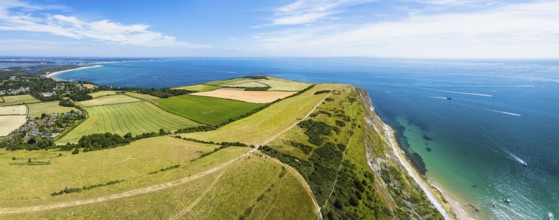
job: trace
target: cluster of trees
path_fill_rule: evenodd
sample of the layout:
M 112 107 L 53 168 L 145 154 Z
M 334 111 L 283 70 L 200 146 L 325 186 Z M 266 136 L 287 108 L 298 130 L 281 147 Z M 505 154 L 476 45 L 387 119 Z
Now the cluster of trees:
M 70 100 L 66 99 L 61 99 L 63 100 L 60 100 L 59 104 L 60 106 L 69 107 L 74 107 L 76 106 L 75 103 Z
M 78 90 L 80 91 L 75 91 L 71 93 L 70 93 L 68 97 L 74 101 L 80 101 L 89 100 L 93 98 L 90 94 L 89 96 L 90 91 L 86 90 Z
M 293 141 L 290 142 L 291 146 L 292 146 L 301 150 L 303 153 L 307 154 L 311 153 L 314 148 L 310 146 L 306 145 L 305 144 Z
M 244 90 L 247 91 L 266 91 L 270 89 L 272 87 L 245 87 Z
M 200 125 L 202 126 L 191 127 L 179 129 L 175 132 L 178 133 L 186 133 L 199 132 L 203 132 L 213 130 L 217 129 L 215 128 L 217 127 L 206 125 Z
M 178 89 L 161 88 L 163 89 L 149 88 L 147 89 L 139 89 L 138 92 L 144 94 L 146 94 L 162 98 L 166 98 L 174 96 L 182 95 L 192 93 L 197 91 L 186 90 Z
M 304 132 L 308 137 L 308 141 L 313 144 L 317 146 L 321 146 L 324 141 L 324 136 L 328 136 L 330 135 L 332 130 L 335 130 L 334 127 L 327 124 L 323 122 L 310 119 L 308 120 L 302 121 L 298 123 L 298 126 L 306 130 Z
M 102 134 L 98 134 L 86 135 L 80 138 L 76 147 L 79 148 L 84 148 L 84 152 L 104 149 L 111 148 L 123 145 L 130 143 L 130 139 L 124 138 L 117 134 L 107 133 Z
M 235 146 L 244 147 L 248 147 L 248 145 L 244 143 L 238 142 L 221 142 L 207 141 L 190 138 L 183 138 L 183 140 L 185 140 L 199 143 L 206 144 L 216 145 L 229 146 Z
M 332 91 L 330 90 L 320 90 L 314 93 L 316 95 L 320 94 L 329 93 Z
M 97 184 L 93 185 L 90 185 L 79 188 L 71 188 L 65 187 L 63 190 L 56 192 L 51 193 L 51 196 L 55 196 L 72 193 L 76 193 L 84 191 L 89 190 L 100 187 L 111 185 L 113 185 L 125 181 L 123 180 L 114 180 L 106 183 Z

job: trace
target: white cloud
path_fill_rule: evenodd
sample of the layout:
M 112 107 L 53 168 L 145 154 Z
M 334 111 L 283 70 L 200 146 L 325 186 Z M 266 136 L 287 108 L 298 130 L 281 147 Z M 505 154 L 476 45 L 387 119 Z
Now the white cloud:
M 324 19 L 331 15 L 339 13 L 341 8 L 371 1 L 372 0 L 296 0 L 296 1 L 287 5 L 280 7 L 275 10 L 275 16 L 272 20 L 272 24 L 277 25 L 296 25 L 312 23 L 322 19 Z
M 367 56 L 412 57 L 463 58 L 548 58 L 559 57 L 559 1 L 542 1 L 533 3 L 514 4 L 471 13 L 452 13 L 433 15 L 415 15 L 399 21 L 370 23 L 351 27 L 319 26 L 291 29 L 255 35 L 255 39 L 259 42 L 262 48 L 286 55 L 295 54 L 310 56 Z M 440 2 L 453 2 L 441 0 Z
M 115 43 L 125 45 L 132 45 L 150 47 L 171 47 L 194 48 L 205 48 L 209 46 L 205 45 L 200 45 L 179 41 L 174 37 L 149 30 L 149 25 L 139 24 L 128 25 L 108 20 L 89 21 L 85 21 L 75 17 L 62 15 L 58 14 L 42 16 L 37 16 L 32 13 L 25 13 L 15 12 L 16 9 L 26 11 L 30 11 L 52 9 L 58 9 L 58 6 L 36 5 L 17 0 L 3 0 L 0 4 L 0 30 L 7 31 L 17 31 L 40 32 L 77 39 L 89 39 Z

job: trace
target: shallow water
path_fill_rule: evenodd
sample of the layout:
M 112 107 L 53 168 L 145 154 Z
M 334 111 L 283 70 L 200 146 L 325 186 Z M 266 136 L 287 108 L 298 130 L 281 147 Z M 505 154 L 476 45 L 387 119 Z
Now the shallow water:
M 406 150 L 418 153 L 426 163 L 427 175 L 445 191 L 460 197 L 465 207 L 479 218 L 518 219 L 545 219 L 550 211 L 559 216 L 559 113 L 559 61 L 455 61 L 366 59 L 362 58 L 303 58 L 223 59 L 197 59 L 103 64 L 102 68 L 85 69 L 61 74 L 58 78 L 70 80 L 82 80 L 115 86 L 142 87 L 167 87 L 199 83 L 211 80 L 258 74 L 273 75 L 302 81 L 348 83 L 357 85 L 369 91 L 376 110 L 383 119 L 397 130 L 397 135 Z M 509 206 L 501 201 L 508 197 L 512 201 Z M 475 214 L 473 206 L 481 211 Z M 521 161 L 527 162 L 528 166 L 524 167 Z M 492 202 L 496 202 L 496 208 L 491 207 Z

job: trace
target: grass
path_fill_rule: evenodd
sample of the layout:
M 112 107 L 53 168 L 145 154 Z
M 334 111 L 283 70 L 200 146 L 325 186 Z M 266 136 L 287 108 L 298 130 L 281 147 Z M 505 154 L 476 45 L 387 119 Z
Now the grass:
M 262 83 L 253 81 L 253 82 L 238 83 L 231 83 L 226 85 L 229 87 L 240 87 L 244 88 L 257 87 L 268 87 L 268 86 Z
M 293 124 L 297 122 L 302 118 L 328 94 L 313 95 L 316 91 L 339 88 L 342 85 L 326 84 L 319 84 L 311 89 L 299 95 L 278 102 L 265 109 L 254 114 L 246 118 L 231 123 L 213 131 L 196 133 L 185 134 L 181 136 L 203 140 L 220 141 L 218 142 L 230 141 L 234 142 L 237 141 L 249 144 L 260 145 L 269 138 L 281 132 Z
M 27 105 L 29 109 L 28 117 L 31 118 L 40 117 L 42 113 L 48 114 L 69 112 L 72 110 L 77 111 L 79 110 L 73 107 L 67 107 L 61 106 L 59 105 L 59 101 L 53 101 L 51 102 L 46 102 L 30 104 Z
M 175 89 L 179 89 L 195 91 L 200 92 L 210 91 L 215 90 L 221 88 L 221 87 L 213 85 L 199 84 L 197 85 L 195 85 L 178 87 L 172 88 Z
M 91 95 L 94 99 L 99 97 L 112 95 L 116 95 L 118 93 L 115 91 L 100 91 L 92 93 L 88 94 Z
M 246 82 L 247 78 L 231 78 L 233 79 L 222 80 L 218 80 L 205 83 L 204 83 L 205 85 L 220 86 L 227 84 L 233 83 L 245 80 Z
M 207 157 L 192 162 L 203 154 L 211 151 L 220 146 L 201 144 L 164 136 L 139 140 L 128 145 L 109 150 L 81 153 L 73 156 L 70 152 L 50 151 L 0 151 L 0 171 L 2 175 L 0 190 L 0 206 L 7 207 L 47 204 L 104 195 L 139 188 L 182 178 L 190 173 L 198 173 L 222 163 L 247 151 L 249 148 L 239 148 L 233 147 L 221 150 Z M 125 180 L 121 183 L 108 187 L 102 187 L 92 190 L 52 197 L 50 194 L 66 187 L 80 187 L 108 182 L 114 180 Z M 181 165 L 176 169 L 169 170 L 155 174 L 147 174 L 174 165 Z M 28 165 L 28 157 L 34 162 L 44 162 L 48 165 Z
M 148 94 L 144 94 L 132 92 L 127 92 L 124 94 L 135 98 L 136 98 L 144 100 L 150 100 L 159 99 L 159 97 L 153 96 Z
M 30 95 L 17 95 L 15 96 L 3 96 L 4 102 L 2 103 L 0 103 L 0 107 L 1 106 L 19 105 L 22 104 L 34 103 L 41 102 Z
M 5 136 L 21 126 L 26 122 L 26 116 L 24 115 L 1 115 L 0 118 L 0 136 Z
M 162 128 L 166 130 L 177 130 L 175 129 L 190 127 L 199 125 L 198 123 L 167 112 L 146 101 L 135 102 L 120 104 L 89 107 L 85 108 L 89 115 L 88 119 L 57 141 L 57 143 L 77 142 L 83 135 L 108 132 L 123 135 L 129 132 L 135 135 L 150 132 L 157 132 Z
M 260 82 L 267 85 L 271 87 L 268 91 L 299 91 L 304 89 L 311 85 L 307 83 L 303 83 L 290 80 L 277 78 L 273 77 L 268 77 L 268 80 L 262 80 L 258 81 Z
M 84 107 L 89 107 L 94 106 L 105 105 L 116 104 L 132 102 L 137 102 L 142 100 L 125 95 L 120 94 L 118 95 L 112 95 L 100 96 L 100 97 L 85 101 L 79 102 L 77 103 L 80 105 Z
M 25 105 L 17 105 L 13 106 L 8 106 L 0 107 L 0 115 L 26 115 L 27 113 L 27 109 Z
M 251 207 L 246 219 L 316 219 L 317 215 L 312 205 L 311 198 L 299 182 L 289 173 L 279 176 L 282 172 L 281 165 L 269 159 L 252 155 L 230 165 L 223 173 L 218 172 L 179 186 L 152 193 L 96 204 L 75 206 L 62 209 L 56 209 L 48 211 L 30 213 L 22 215 L 9 215 L 5 217 L 26 219 L 75 218 L 86 216 L 93 219 L 120 219 L 124 218 L 137 219 L 168 219 L 198 201 L 189 212 L 182 215 L 180 219 L 239 219 Z
M 161 108 L 174 113 L 204 124 L 213 125 L 218 125 L 230 119 L 235 118 L 262 106 L 262 104 L 250 103 L 238 101 L 217 98 L 186 95 L 182 95 L 163 99 L 155 100 Z

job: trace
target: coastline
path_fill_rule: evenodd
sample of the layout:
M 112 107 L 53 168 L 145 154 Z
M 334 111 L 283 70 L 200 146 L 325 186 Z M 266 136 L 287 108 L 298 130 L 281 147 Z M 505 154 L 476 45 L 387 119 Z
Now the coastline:
M 92 66 L 88 66 L 75 68 L 61 71 L 54 72 L 46 74 L 45 77 L 50 78 L 57 80 L 59 80 L 54 77 L 56 76 L 63 73 L 73 71 L 85 69 L 95 68 L 102 67 L 102 65 L 96 65 Z
M 453 198 L 451 194 L 446 194 L 426 177 L 420 174 L 408 159 L 403 151 L 397 143 L 396 138 L 394 134 L 394 130 L 379 117 L 375 112 L 370 97 L 365 93 L 364 98 L 362 94 L 359 94 L 363 100 L 368 105 L 371 117 L 371 122 L 370 124 L 379 134 L 390 147 L 400 163 L 412 178 L 416 184 L 418 184 L 429 200 L 433 205 L 445 219 L 460 219 L 458 220 L 474 219 L 461 205 L 459 201 Z

